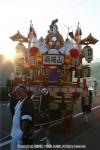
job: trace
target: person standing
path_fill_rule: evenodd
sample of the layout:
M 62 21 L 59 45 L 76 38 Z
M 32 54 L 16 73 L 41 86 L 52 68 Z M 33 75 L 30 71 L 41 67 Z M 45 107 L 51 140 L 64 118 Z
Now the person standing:
M 82 111 L 84 116 L 85 122 L 88 122 L 88 118 L 89 108 L 89 104 L 88 93 L 88 91 L 86 96 L 82 96 L 81 101 L 81 105 Z
M 94 84 L 94 93 L 96 97 L 97 84 L 97 81 L 95 79 Z
M 95 91 L 88 88 L 88 94 L 89 104 L 89 108 L 90 112 L 93 105 L 93 92 Z
M 29 98 L 28 100 L 27 94 L 27 90 L 26 87 L 22 86 L 24 85 L 20 85 L 16 87 L 16 96 L 18 100 L 17 105 L 16 103 L 15 111 L 13 119 L 11 134 L 12 139 L 11 144 L 11 150 L 18 150 L 22 149 L 21 146 L 24 145 L 32 145 L 33 143 L 33 118 L 34 110 L 32 102 Z
M 83 91 L 81 99 L 81 106 L 84 118 L 86 123 L 88 122 L 88 115 L 91 110 L 90 108 L 89 99 L 89 89 L 86 82 L 86 78 L 84 78 L 83 83 Z
M 8 97 L 9 101 L 8 106 L 9 107 L 12 118 L 12 120 L 15 112 L 15 107 L 18 101 L 16 97 L 15 88 L 11 88 L 9 89 L 8 90 Z
M 42 130 L 44 133 L 44 137 L 39 141 L 42 143 L 46 144 L 50 144 L 49 137 L 49 127 L 48 123 L 49 119 L 49 114 L 50 100 L 50 94 L 47 88 L 43 88 L 41 91 L 40 100 L 39 111 L 40 113 L 41 123 L 45 125 L 42 126 Z

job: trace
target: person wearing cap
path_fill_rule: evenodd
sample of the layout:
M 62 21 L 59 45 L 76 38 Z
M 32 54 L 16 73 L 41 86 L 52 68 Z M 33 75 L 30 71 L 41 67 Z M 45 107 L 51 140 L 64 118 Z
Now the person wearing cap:
M 16 88 L 16 96 L 18 100 L 17 105 L 16 103 L 15 111 L 13 119 L 12 127 L 11 132 L 12 139 L 11 144 L 11 150 L 19 150 L 21 149 L 21 145 L 32 145 L 33 143 L 32 134 L 33 128 L 32 130 L 33 122 L 33 118 L 34 110 L 32 102 L 27 96 L 27 91 L 26 87 L 25 87 L 22 85 L 18 85 Z
M 81 101 L 81 105 L 84 116 L 85 121 L 87 124 L 88 120 L 88 116 L 91 111 L 93 100 L 93 94 L 94 88 L 91 86 L 88 87 L 87 86 L 85 91 L 83 91 L 83 93 Z
M 42 143 L 46 144 L 50 144 L 49 137 L 49 124 L 48 126 L 49 118 L 49 112 L 50 98 L 50 94 L 47 88 L 43 88 L 41 91 L 40 99 L 40 103 L 39 110 L 41 119 L 41 123 L 45 125 L 42 126 L 42 131 L 44 132 L 44 136 L 43 137 L 40 141 Z

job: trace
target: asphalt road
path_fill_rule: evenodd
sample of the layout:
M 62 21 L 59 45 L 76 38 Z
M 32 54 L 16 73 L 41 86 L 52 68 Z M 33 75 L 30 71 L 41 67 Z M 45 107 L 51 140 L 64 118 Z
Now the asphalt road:
M 99 107 L 95 109 L 89 114 L 89 121 L 90 122 L 86 123 L 84 121 L 83 115 L 79 114 L 77 117 L 73 118 L 72 124 L 71 125 L 69 129 L 65 132 L 61 126 L 62 125 L 59 125 L 51 127 L 50 132 L 50 137 L 51 147 L 52 147 L 56 147 L 52 149 L 72 149 L 72 150 L 77 149 L 82 150 L 80 149 L 91 150 L 100 150 L 100 106 L 99 108 L 100 102 L 100 96 L 98 93 L 97 97 L 94 98 L 94 107 L 97 106 Z M 11 122 L 12 124 L 10 113 L 8 109 L 7 110 L 7 105 L 2 103 L 1 107 L 0 108 L 0 129 L 1 129 L 0 134 L 0 146 L 1 150 L 10 150 L 10 146 L 9 142 L 10 138 Z M 81 103 L 77 103 L 74 109 L 75 109 L 75 114 L 80 112 L 81 108 L 80 110 L 79 104 Z M 38 145 L 36 149 L 40 149 L 38 147 Z M 44 149 L 46 149 L 45 147 Z M 48 147 L 47 149 L 49 149 Z

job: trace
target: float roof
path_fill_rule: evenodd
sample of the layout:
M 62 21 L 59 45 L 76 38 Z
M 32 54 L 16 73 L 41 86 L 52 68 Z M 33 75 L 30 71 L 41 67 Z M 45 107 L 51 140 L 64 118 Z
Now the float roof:
M 80 43 L 82 45 L 95 44 L 99 41 L 91 35 L 91 32 L 87 37 L 81 40 Z
M 24 42 L 28 42 L 28 39 L 24 36 L 18 31 L 17 32 L 17 33 L 10 37 L 11 40 L 16 41 Z

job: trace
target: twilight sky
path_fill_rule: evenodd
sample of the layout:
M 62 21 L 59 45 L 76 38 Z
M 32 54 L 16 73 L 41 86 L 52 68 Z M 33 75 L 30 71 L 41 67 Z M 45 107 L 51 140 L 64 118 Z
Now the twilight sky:
M 71 27 L 69 31 L 75 31 L 78 22 L 79 22 L 82 30 L 82 38 L 84 38 L 91 33 L 92 33 L 92 37 L 93 36 L 99 40 L 100 40 L 100 21 L 99 17 L 100 13 L 100 0 L 7 0 L 0 0 L 0 20 L 1 18 L 0 27 L 0 53 L 13 55 L 15 51 L 15 47 L 17 43 L 18 42 L 13 42 L 9 37 L 13 35 L 19 30 L 26 38 L 29 30 L 30 22 L 30 20 L 32 20 L 38 39 L 42 36 L 45 38 L 46 35 L 52 20 L 58 18 L 58 23 L 57 23 L 59 31 L 63 36 L 65 40 L 67 36 L 67 29 L 64 25 L 68 26 L 66 27 Z M 100 58 L 99 53 L 100 55 L 100 44 L 99 41 L 96 45 L 92 45 L 92 47 L 94 51 L 94 59 L 99 58 Z

